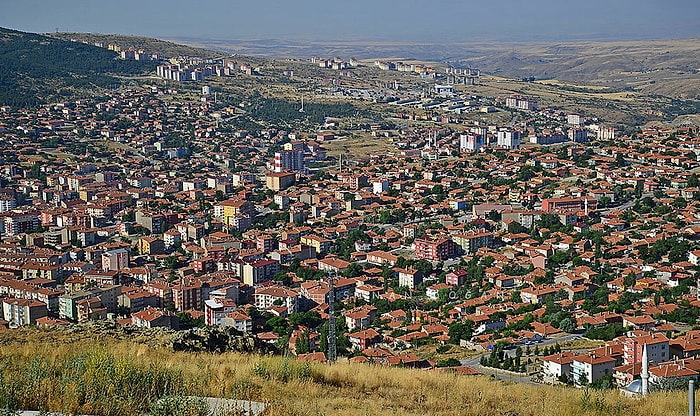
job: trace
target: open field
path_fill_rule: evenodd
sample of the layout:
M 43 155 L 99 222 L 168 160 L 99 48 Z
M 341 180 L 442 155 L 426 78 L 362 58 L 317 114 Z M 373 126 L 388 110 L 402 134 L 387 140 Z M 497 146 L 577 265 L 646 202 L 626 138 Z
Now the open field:
M 292 358 L 254 356 L 231 353 L 219 355 L 208 354 L 174 353 L 164 347 L 155 347 L 132 341 L 117 341 L 96 335 L 92 342 L 43 339 L 42 331 L 29 329 L 32 333 L 24 336 L 25 343 L 12 341 L 11 334 L 3 334 L 0 352 L 0 407 L 23 408 L 105 415 L 134 415 L 146 409 L 152 401 L 166 394 L 185 395 L 205 395 L 259 401 L 270 404 L 268 415 L 485 415 L 679 415 L 687 410 L 685 392 L 657 393 L 639 401 L 622 397 L 615 391 L 599 392 L 547 386 L 528 386 L 498 381 L 484 376 L 460 376 L 448 371 L 429 371 L 345 363 L 331 365 L 301 363 Z

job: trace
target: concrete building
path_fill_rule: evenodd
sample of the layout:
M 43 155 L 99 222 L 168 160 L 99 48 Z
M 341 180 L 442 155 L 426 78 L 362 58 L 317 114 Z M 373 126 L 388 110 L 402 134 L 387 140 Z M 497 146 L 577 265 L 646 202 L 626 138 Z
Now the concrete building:
M 274 172 L 282 172 L 287 171 L 296 172 L 304 170 L 304 154 L 302 150 L 284 150 L 275 153 L 274 164 Z
M 102 270 L 107 271 L 118 271 L 129 267 L 129 252 L 125 249 L 114 249 L 106 252 L 102 254 L 101 258 L 102 264 Z

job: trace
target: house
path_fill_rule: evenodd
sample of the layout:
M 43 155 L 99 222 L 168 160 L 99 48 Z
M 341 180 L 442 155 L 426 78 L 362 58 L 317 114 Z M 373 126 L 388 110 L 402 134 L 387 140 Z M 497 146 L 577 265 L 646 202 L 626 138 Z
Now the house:
M 332 274 L 336 275 L 341 273 L 345 271 L 349 267 L 351 263 L 341 259 L 332 257 L 327 257 L 318 261 L 318 270 L 326 271 Z
M 598 380 L 607 375 L 612 375 L 616 364 L 616 359 L 608 356 L 602 356 L 595 353 L 589 353 L 575 356 L 571 364 L 572 368 L 571 372 L 574 384 L 579 387 L 585 385 L 590 384 Z
M 355 332 L 351 333 L 347 335 L 349 340 L 352 345 L 353 349 L 361 351 L 368 348 L 372 347 L 376 344 L 381 341 L 381 335 L 375 329 L 371 328 L 370 329 L 362 330 Z
M 384 251 L 378 250 L 380 251 L 372 251 L 367 253 L 366 261 L 371 264 L 382 265 L 386 264 L 390 267 L 394 266 L 398 260 L 398 257 L 390 253 Z
M 422 272 L 412 269 L 408 269 L 394 268 L 393 270 L 398 276 L 399 286 L 404 286 L 413 289 L 422 283 L 423 279 Z
M 364 305 L 341 313 L 345 316 L 346 325 L 349 331 L 368 328 L 374 320 L 376 315 L 376 307 L 369 305 Z
M 566 351 L 542 357 L 541 359 L 543 379 L 547 382 L 553 383 L 561 379 L 565 376 L 570 379 L 572 371 L 572 364 L 576 355 L 574 352 Z
M 457 286 L 461 286 L 467 281 L 468 275 L 467 271 L 462 269 L 457 269 L 459 270 L 452 271 L 446 274 L 445 279 L 445 283 L 448 285 Z
M 223 327 L 232 327 L 243 333 L 252 333 L 252 328 L 253 322 L 251 318 L 246 314 L 239 310 L 235 310 L 226 314 L 223 323 Z
M 436 300 L 439 298 L 439 294 L 441 290 L 449 291 L 449 290 L 453 287 L 449 285 L 444 283 L 437 283 L 439 284 L 432 285 L 426 288 L 426 295 L 429 299 Z
M 175 330 L 179 330 L 179 317 L 170 311 L 157 309 L 149 307 L 139 312 L 132 314 L 132 324 L 138 327 L 144 327 L 148 328 L 163 327 L 170 328 Z
M 655 319 L 647 315 L 631 316 L 623 315 L 623 326 L 636 330 L 640 330 L 647 331 L 651 330 L 656 324 Z

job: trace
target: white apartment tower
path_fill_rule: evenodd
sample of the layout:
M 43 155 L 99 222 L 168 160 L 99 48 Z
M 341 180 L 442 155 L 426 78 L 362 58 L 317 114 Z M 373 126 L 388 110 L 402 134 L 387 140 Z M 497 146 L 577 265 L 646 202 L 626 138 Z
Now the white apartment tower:
M 520 149 L 520 132 L 516 131 L 508 130 L 499 130 L 497 136 L 497 146 L 501 148 L 512 149 Z
M 302 171 L 304 168 L 304 155 L 302 150 L 284 150 L 275 153 L 274 168 L 274 172 L 293 171 Z

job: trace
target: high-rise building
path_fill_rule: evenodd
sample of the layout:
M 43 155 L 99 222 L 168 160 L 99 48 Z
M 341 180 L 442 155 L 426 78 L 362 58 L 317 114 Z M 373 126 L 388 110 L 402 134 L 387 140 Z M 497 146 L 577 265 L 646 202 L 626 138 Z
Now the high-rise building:
M 298 171 L 302 171 L 304 168 L 304 155 L 302 150 L 284 150 L 275 153 L 274 168 L 275 172 L 291 171 L 295 172 Z
M 475 152 L 485 145 L 485 141 L 483 136 L 479 134 L 460 134 L 460 150 L 463 151 Z
M 506 130 L 499 130 L 497 136 L 497 146 L 508 149 L 520 149 L 520 132 L 516 131 Z

